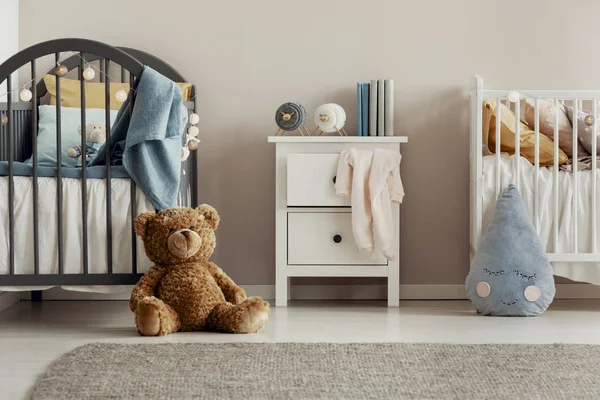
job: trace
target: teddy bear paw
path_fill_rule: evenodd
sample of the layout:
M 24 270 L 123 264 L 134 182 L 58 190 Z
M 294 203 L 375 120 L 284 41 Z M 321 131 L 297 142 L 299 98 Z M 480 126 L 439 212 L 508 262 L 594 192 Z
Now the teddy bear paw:
M 158 307 L 154 304 L 147 302 L 140 302 L 137 308 L 136 317 L 136 324 L 141 335 L 146 336 L 157 336 L 160 331 L 160 315 Z
M 246 307 L 246 311 L 242 318 L 239 328 L 241 333 L 256 333 L 266 324 L 270 312 L 269 303 L 258 297 L 251 297 L 243 301 Z

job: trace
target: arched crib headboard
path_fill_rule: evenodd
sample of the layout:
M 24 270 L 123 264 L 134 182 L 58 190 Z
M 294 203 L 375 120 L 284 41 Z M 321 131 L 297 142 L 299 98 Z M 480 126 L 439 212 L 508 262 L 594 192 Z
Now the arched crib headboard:
M 1 197 L 8 196 L 9 274 L 5 275 L 0 274 L 0 286 L 35 285 L 81 285 L 130 284 L 138 280 L 136 238 L 133 221 L 136 214 L 135 205 L 136 191 L 135 184 L 131 181 L 131 274 L 113 274 L 112 245 L 107 245 L 107 259 L 106 274 L 90 274 L 88 268 L 87 205 L 86 192 L 87 170 L 85 162 L 81 166 L 80 176 L 82 187 L 81 191 L 83 235 L 82 275 L 65 274 L 63 265 L 64 251 L 62 242 L 63 232 L 63 223 L 60 216 L 57 221 L 58 253 L 58 274 L 44 274 L 40 272 L 38 206 L 38 152 L 36 139 L 38 130 L 38 107 L 41 99 L 47 91 L 42 79 L 37 78 L 36 60 L 51 55 L 70 70 L 77 70 L 80 82 L 81 107 L 81 126 L 86 126 L 85 82 L 80 76 L 87 62 L 99 61 L 101 75 L 110 76 L 111 65 L 121 69 L 121 83 L 127 83 L 134 89 L 146 65 L 177 82 L 187 82 L 181 74 L 168 64 L 152 55 L 142 51 L 125 47 L 120 48 L 97 41 L 75 38 L 48 40 L 24 49 L 0 64 L 0 83 L 7 81 L 7 103 L 0 103 L 0 114 L 8 117 L 7 123 L 0 127 L 0 161 L 6 161 L 8 170 L 8 194 L 0 193 Z M 34 274 L 15 274 L 15 206 L 14 167 L 16 162 L 25 160 L 30 154 L 32 159 L 33 197 L 33 232 Z M 182 165 L 182 176 L 180 188 L 180 206 L 197 206 L 197 166 L 196 151 Z M 54 177 L 65 177 L 61 163 L 61 117 L 60 80 L 53 67 L 43 73 L 56 76 L 56 169 Z M 19 70 L 23 71 L 30 65 L 32 101 L 18 102 L 19 95 L 15 95 L 11 75 Z M 112 244 L 111 163 L 111 152 L 107 150 L 104 176 L 106 183 L 106 243 Z M 110 137 L 110 106 L 111 100 L 110 89 L 111 79 L 101 79 L 105 86 L 106 148 L 111 148 Z M 62 210 L 63 198 L 62 179 L 56 179 L 56 195 L 57 209 Z M 189 113 L 195 112 L 195 101 L 184 102 Z M 85 158 L 86 138 L 82 134 L 81 147 Z M 78 53 L 61 61 L 61 53 Z M 191 97 L 195 98 L 195 88 L 192 84 Z M 134 96 L 135 91 L 129 91 L 129 96 Z

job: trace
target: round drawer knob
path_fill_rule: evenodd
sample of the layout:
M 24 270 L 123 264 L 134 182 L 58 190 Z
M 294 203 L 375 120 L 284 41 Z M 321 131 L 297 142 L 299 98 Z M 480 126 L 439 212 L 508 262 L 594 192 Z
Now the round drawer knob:
M 336 235 L 333 237 L 333 241 L 336 243 L 340 243 L 342 241 L 342 237 L 340 235 Z
M 334 176 L 332 180 L 334 184 L 336 184 L 337 176 Z

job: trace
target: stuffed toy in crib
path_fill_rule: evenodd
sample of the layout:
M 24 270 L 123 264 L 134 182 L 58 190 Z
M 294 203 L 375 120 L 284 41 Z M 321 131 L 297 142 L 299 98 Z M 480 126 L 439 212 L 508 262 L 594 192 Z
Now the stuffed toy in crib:
M 94 124 L 86 124 L 86 165 L 90 163 L 96 156 L 106 141 L 106 130 L 104 125 Z M 77 158 L 79 167 L 82 165 L 82 156 L 81 145 L 77 145 L 67 150 L 67 155 L 72 158 Z M 78 128 L 78 132 L 81 136 L 82 133 L 81 124 Z
M 268 320 L 269 304 L 259 297 L 247 298 L 243 289 L 238 286 L 215 264 L 208 260 L 216 246 L 215 231 L 219 223 L 219 217 L 215 209 L 208 205 L 202 205 L 197 208 L 173 208 L 154 213 L 142 213 L 135 218 L 135 231 L 143 239 L 146 255 L 156 264 L 145 273 L 133 290 L 130 301 L 130 307 L 136 316 L 136 325 L 140 334 L 146 336 L 160 336 L 179 331 L 212 331 L 234 333 L 254 333 L 260 330 Z

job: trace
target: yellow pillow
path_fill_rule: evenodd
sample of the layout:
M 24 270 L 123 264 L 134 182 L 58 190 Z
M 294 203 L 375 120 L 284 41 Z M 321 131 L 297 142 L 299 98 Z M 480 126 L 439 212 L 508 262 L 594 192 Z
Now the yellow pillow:
M 191 97 L 192 89 L 192 84 L 190 83 L 177 83 L 177 84 L 180 88 L 182 96 L 183 101 L 189 101 Z
M 61 106 L 66 107 L 74 107 L 78 108 L 81 106 L 80 81 L 63 78 L 60 78 L 61 96 Z M 105 108 L 105 84 L 96 82 L 86 82 L 85 90 L 86 98 L 86 108 Z M 117 111 L 122 104 L 115 99 L 116 92 L 122 89 L 129 92 L 129 83 L 110 82 L 110 108 Z M 46 74 L 43 78 L 46 87 L 50 95 L 50 105 L 56 105 L 56 80 L 55 76 Z M 188 101 L 191 95 L 192 83 L 178 83 L 182 93 L 183 100 Z
M 496 100 L 485 100 L 483 103 L 483 140 L 484 148 L 486 148 L 493 154 L 495 150 L 496 138 Z M 512 111 L 500 102 L 501 112 L 501 151 L 511 154 L 515 154 L 515 132 L 516 118 Z M 520 155 L 528 159 L 533 165 L 535 158 L 535 132 L 531 130 L 528 126 L 520 121 Z M 541 133 L 539 136 L 539 155 L 540 165 L 545 166 L 553 165 L 554 161 L 554 141 Z M 567 163 L 568 158 L 564 151 L 559 148 L 558 161 L 560 165 Z

